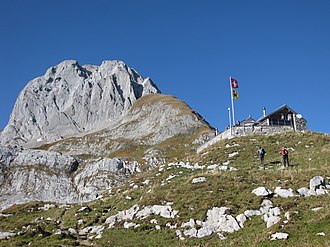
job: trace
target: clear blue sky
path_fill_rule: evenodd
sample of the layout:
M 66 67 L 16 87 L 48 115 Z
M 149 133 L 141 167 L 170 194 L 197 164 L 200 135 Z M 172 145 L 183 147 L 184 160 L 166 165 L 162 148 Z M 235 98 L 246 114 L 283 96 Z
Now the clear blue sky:
M 227 109 L 230 105 L 229 76 L 233 77 L 239 81 L 240 99 L 235 102 L 236 119 L 242 120 L 251 115 L 255 118 L 261 117 L 263 105 L 271 111 L 286 103 L 292 108 L 303 115 L 308 120 L 308 128 L 313 131 L 330 133 L 330 0 L 324 0 L 188 0 L 95 0 L 91 1 L 79 0 L 59 0 L 55 1 L 35 0 L 1 0 L 0 17 L 0 73 L 1 77 L 0 106 L 0 129 L 6 125 L 18 94 L 30 80 L 44 74 L 48 68 L 64 60 L 77 59 L 81 65 L 88 64 L 100 65 L 103 60 L 121 60 L 145 77 L 150 76 L 163 93 L 173 95 L 184 101 L 203 116 L 213 126 L 222 131 L 228 124 Z

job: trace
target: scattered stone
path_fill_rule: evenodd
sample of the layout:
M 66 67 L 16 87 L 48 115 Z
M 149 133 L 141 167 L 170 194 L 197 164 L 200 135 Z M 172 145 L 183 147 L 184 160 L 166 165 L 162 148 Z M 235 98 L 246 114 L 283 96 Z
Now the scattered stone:
M 182 231 L 184 232 L 182 233 L 186 236 L 195 237 L 197 237 L 197 230 L 195 228 L 191 228 L 187 230 Z
M 77 230 L 73 228 L 69 228 L 68 231 L 69 233 L 73 235 L 77 235 L 78 234 Z
M 195 221 L 192 219 L 191 218 L 188 222 L 184 223 L 182 223 L 181 227 L 184 228 L 186 227 L 193 228 L 195 227 Z
M 103 231 L 105 227 L 101 225 L 97 226 L 90 226 L 83 229 L 79 231 L 79 235 L 87 235 L 88 233 L 90 234 L 94 234 L 98 235 L 102 234 Z
M 228 166 L 230 163 L 230 161 L 227 161 L 223 162 L 223 165 Z
M 228 158 L 231 158 L 239 154 L 239 152 L 235 151 L 237 152 L 235 152 L 228 154 Z
M 197 232 L 197 238 L 203 238 L 203 237 L 211 235 L 213 232 L 213 231 L 212 227 L 208 226 L 200 228 Z
M 44 220 L 44 217 L 42 216 L 35 219 L 36 224 L 37 223 L 42 222 L 40 221 Z
M 178 238 L 178 239 L 182 241 L 186 239 L 182 236 L 182 231 L 180 230 L 176 230 L 176 235 Z
M 166 181 L 170 180 L 176 177 L 176 175 L 172 175 L 172 173 L 167 179 L 166 177 Z
M 323 236 L 327 235 L 323 232 L 319 232 L 321 233 L 318 233 L 315 235 L 319 236 Z
M 153 219 L 149 221 L 151 222 L 149 223 L 154 224 L 158 224 L 158 221 L 155 219 Z
M 316 196 L 327 194 L 328 194 L 328 191 L 327 190 L 323 188 L 318 188 L 320 189 L 316 189 L 315 193 L 316 191 Z
M 63 233 L 61 229 L 56 229 L 54 233 L 54 235 L 60 235 L 64 234 L 64 231 Z
M 270 240 L 284 240 L 288 239 L 289 234 L 287 233 L 281 233 L 277 232 L 277 233 L 271 235 Z
M 316 189 L 320 189 L 320 186 L 324 186 L 325 184 L 324 178 L 320 176 L 316 176 L 310 180 L 310 193 L 313 194 L 315 193 L 316 195 Z
M 216 164 L 212 164 L 214 165 L 210 165 L 206 168 L 209 170 L 214 170 L 220 165 Z
M 258 196 L 269 196 L 273 194 L 273 192 L 265 187 L 258 187 L 258 188 L 253 190 L 252 193 L 256 194 Z
M 136 223 L 132 222 L 124 222 L 124 225 L 123 225 L 125 229 L 132 228 L 130 227 L 135 227 L 138 225 Z
M 143 208 L 143 209 L 136 213 L 136 217 L 144 219 L 145 218 L 152 214 L 159 215 L 165 218 L 174 218 L 175 216 L 178 212 L 177 210 L 174 210 L 170 207 L 172 206 L 164 205 L 166 206 L 160 205 L 154 205 L 152 206 L 147 206 Z
M 295 195 L 293 194 L 293 190 L 291 189 L 284 189 L 280 187 L 276 187 L 276 189 L 274 191 L 275 195 L 277 195 L 281 197 L 287 198 L 290 197 L 294 197 Z
M 244 213 L 245 216 L 249 218 L 251 218 L 253 216 L 260 216 L 262 214 L 260 210 L 246 210 Z
M 239 144 L 235 143 L 231 144 L 233 145 L 228 144 L 227 143 L 225 147 L 228 148 L 240 146 Z
M 77 225 L 81 225 L 84 224 L 84 220 L 83 219 L 79 219 L 77 222 Z
M 176 229 L 177 228 L 177 224 L 173 225 L 169 222 L 168 223 L 167 222 L 165 226 L 171 229 Z
M 246 215 L 244 214 L 240 214 L 236 216 L 236 219 L 239 224 L 239 225 L 242 229 L 244 226 L 244 224 L 247 219 Z
M 204 177 L 197 177 L 199 178 L 194 178 L 192 181 L 193 184 L 198 183 L 205 182 L 206 180 L 206 178 Z
M 203 225 L 203 227 L 211 227 L 209 228 L 213 230 L 213 232 L 232 232 L 236 231 L 240 229 L 240 227 L 238 223 L 234 217 L 230 215 L 226 215 L 226 211 L 230 209 L 226 207 L 215 207 L 210 210 L 208 210 L 207 214 L 207 218 Z
M 228 166 L 227 165 L 223 165 L 219 167 L 219 169 L 220 171 L 224 171 L 228 170 Z
M 157 230 L 161 230 L 161 227 L 158 225 L 156 225 L 155 228 Z
M 8 232 L 0 232 L 0 239 L 8 239 L 12 237 L 16 236 L 16 233 Z
M 151 180 L 147 179 L 143 181 L 142 184 L 147 185 L 151 182 L 149 181 Z
M 273 203 L 268 199 L 264 199 L 261 204 L 261 206 L 266 207 L 273 206 Z
M 46 211 L 52 208 L 53 208 L 57 207 L 53 204 L 46 204 L 42 207 L 38 207 L 38 210 Z
M 310 210 L 314 211 L 312 212 L 316 212 L 324 208 L 322 207 L 317 207 Z
M 80 208 L 77 212 L 90 212 L 93 210 L 91 208 L 87 206 L 84 206 Z
M 223 240 L 228 239 L 221 233 L 217 233 L 218 237 L 219 235 L 220 240 Z
M 288 210 L 284 215 L 287 220 L 289 221 L 290 219 L 290 212 Z
M 4 214 L 0 213 L 0 217 L 10 217 L 14 215 L 12 214 Z
M 274 225 L 281 221 L 281 218 L 277 216 L 269 216 L 271 217 L 267 217 L 265 221 L 266 223 L 266 227 L 269 228 Z
M 296 191 L 300 194 L 298 195 L 300 195 L 305 197 L 310 195 L 309 190 L 308 188 L 304 187 L 301 188 Z

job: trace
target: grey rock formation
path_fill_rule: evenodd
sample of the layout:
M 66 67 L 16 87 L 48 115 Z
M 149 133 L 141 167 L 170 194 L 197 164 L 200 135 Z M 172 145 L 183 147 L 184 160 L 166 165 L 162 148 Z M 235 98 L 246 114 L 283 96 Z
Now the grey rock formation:
M 50 201 L 62 203 L 72 203 L 88 201 L 95 199 L 97 195 L 110 189 L 115 184 L 123 180 L 125 176 L 124 162 L 119 159 L 110 159 L 106 158 L 92 162 L 86 164 L 69 155 L 56 152 L 6 147 L 0 145 L 0 210 L 16 204 L 39 200 L 42 201 Z
M 34 146 L 41 142 L 49 142 L 59 140 L 63 138 L 105 127 L 127 111 L 137 99 L 147 94 L 160 93 L 156 85 L 148 78 L 144 79 L 134 70 L 128 67 L 122 61 L 105 61 L 99 66 L 88 65 L 80 66 L 77 61 L 71 60 L 61 62 L 61 63 L 48 69 L 46 73 L 42 76 L 30 81 L 20 94 L 16 102 L 8 124 L 0 135 L 0 142 L 4 144 L 21 144 L 27 146 Z
M 153 94 L 144 96 L 135 102 L 131 109 L 120 117 L 115 122 L 111 123 L 108 127 L 96 132 L 81 137 L 56 143 L 49 149 L 54 151 L 59 150 L 66 150 L 68 153 L 76 155 L 88 153 L 97 156 L 103 156 L 108 155 L 120 149 L 122 149 L 133 144 L 138 145 L 155 145 L 160 143 L 171 137 L 178 135 L 190 137 L 198 132 L 200 128 L 208 129 L 208 133 L 212 133 L 212 127 L 202 118 L 197 114 L 185 103 L 172 96 L 160 94 Z
M 317 195 L 317 190 L 320 189 L 324 189 L 325 187 L 325 181 L 323 177 L 321 176 L 317 176 L 313 177 L 310 181 L 310 194 L 315 195 Z

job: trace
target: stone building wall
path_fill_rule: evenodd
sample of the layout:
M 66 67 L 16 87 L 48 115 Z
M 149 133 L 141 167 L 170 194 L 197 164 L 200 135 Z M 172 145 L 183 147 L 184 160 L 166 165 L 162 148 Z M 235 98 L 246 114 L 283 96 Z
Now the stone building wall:
M 296 130 L 300 131 L 301 130 L 306 130 L 307 128 L 307 121 L 303 118 L 296 118 Z
M 228 129 L 223 132 L 219 133 L 219 134 L 209 141 L 205 143 L 200 147 L 197 149 L 197 153 L 199 153 L 206 148 L 212 145 L 221 140 L 234 138 L 235 137 L 249 136 L 260 135 L 269 135 L 286 132 L 289 131 L 294 131 L 293 127 L 291 126 L 272 126 L 264 125 L 262 126 L 233 126 L 232 129 Z

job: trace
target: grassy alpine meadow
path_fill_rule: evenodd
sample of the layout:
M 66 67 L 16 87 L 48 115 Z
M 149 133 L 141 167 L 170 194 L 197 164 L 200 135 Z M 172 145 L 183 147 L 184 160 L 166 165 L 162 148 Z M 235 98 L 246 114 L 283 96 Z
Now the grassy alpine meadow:
M 124 185 L 115 188 L 98 199 L 89 203 L 70 205 L 55 205 L 47 210 L 41 209 L 47 202 L 33 202 L 22 205 L 15 205 L 1 212 L 0 221 L 0 232 L 15 232 L 16 236 L 6 239 L 0 240 L 0 246 L 173 246 L 320 246 L 330 246 L 330 194 L 315 196 L 298 196 L 297 189 L 304 187 L 309 188 L 309 181 L 315 176 L 322 176 L 328 185 L 330 177 L 330 137 L 326 134 L 308 132 L 289 132 L 275 135 L 246 137 L 224 140 L 197 154 L 189 146 L 180 144 L 180 136 L 168 141 L 165 146 L 158 146 L 166 155 L 167 162 L 163 165 L 149 169 L 128 178 Z M 252 216 L 244 223 L 244 227 L 232 233 L 223 233 L 224 240 L 216 233 L 202 238 L 198 238 L 182 235 L 185 240 L 179 240 L 175 231 L 179 230 L 183 233 L 187 228 L 180 226 L 191 219 L 203 222 L 207 219 L 207 211 L 215 207 L 228 207 L 227 213 L 234 217 L 248 210 L 258 210 L 265 198 L 256 196 L 251 190 L 263 186 L 274 192 L 276 187 L 293 190 L 296 196 L 285 198 L 273 196 L 267 198 L 280 210 L 280 221 L 269 228 L 260 216 Z M 111 229 L 106 222 L 107 218 L 130 208 L 134 205 L 144 206 L 161 205 L 169 205 L 178 212 L 174 218 L 165 218 L 158 215 L 151 215 L 145 218 L 132 218 L 137 227 L 125 228 L 125 221 L 117 221 Z M 279 151 L 282 146 L 288 147 L 290 167 L 282 168 Z M 260 167 L 256 151 L 260 145 L 266 150 L 265 167 Z M 136 151 L 125 150 L 119 154 L 132 160 L 132 153 L 137 155 L 136 160 L 140 160 L 143 147 Z M 270 240 L 271 235 L 277 232 L 288 233 L 288 240 Z M 200 168 L 190 169 L 169 162 L 189 161 L 191 165 L 199 164 Z M 85 229 L 97 226 L 104 227 L 101 235 L 91 232 L 84 234 L 80 233 Z M 192 183 L 194 179 L 204 177 L 204 182 Z M 217 167 L 226 165 L 227 169 L 221 170 Z

